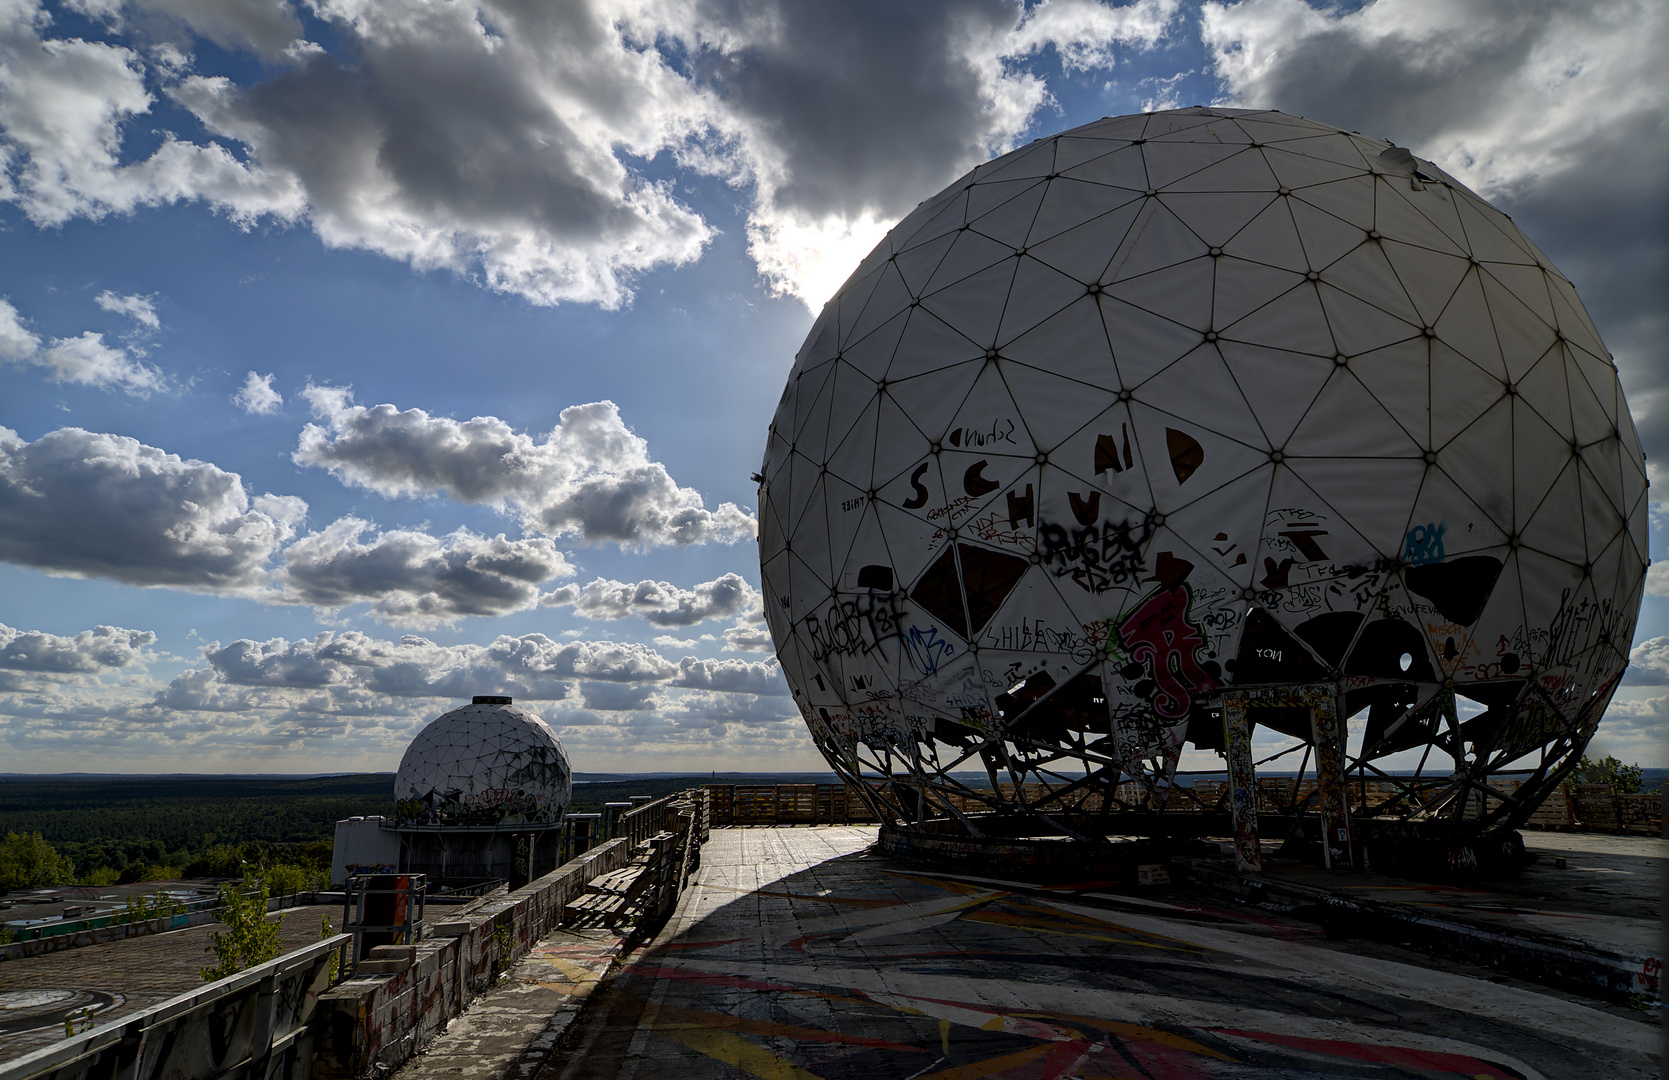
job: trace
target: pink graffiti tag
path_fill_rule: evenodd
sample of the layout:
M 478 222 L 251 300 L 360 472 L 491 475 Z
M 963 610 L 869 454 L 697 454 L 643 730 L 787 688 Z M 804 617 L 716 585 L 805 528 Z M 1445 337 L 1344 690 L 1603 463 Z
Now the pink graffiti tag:
M 1217 680 L 1199 664 L 1198 653 L 1208 644 L 1199 630 L 1186 620 L 1192 594 L 1185 583 L 1169 588 L 1161 588 L 1151 595 L 1120 624 L 1118 630 L 1121 643 L 1134 661 L 1148 665 L 1158 689 L 1154 699 L 1154 711 L 1161 718 L 1178 721 L 1189 713 L 1194 692 L 1218 686 Z

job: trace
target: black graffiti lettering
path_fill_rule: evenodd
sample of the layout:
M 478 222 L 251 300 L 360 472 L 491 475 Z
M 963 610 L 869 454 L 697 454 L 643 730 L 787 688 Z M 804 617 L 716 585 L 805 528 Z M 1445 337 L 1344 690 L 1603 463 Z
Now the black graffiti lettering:
M 1032 484 L 1028 483 L 1023 498 L 1011 491 L 1007 493 L 1008 521 L 1011 528 L 1017 528 L 1022 518 L 1029 527 L 1035 525 L 1035 498 Z
M 1143 568 L 1142 549 L 1150 538 L 1151 528 L 1146 524 L 1137 525 L 1130 522 L 1106 523 L 1071 529 L 1056 523 L 1044 521 L 1039 526 L 1040 561 L 1057 577 L 1070 577 L 1086 591 L 1099 594 L 1137 579 Z
M 884 641 L 899 635 L 902 612 L 899 599 L 892 594 L 872 593 L 830 603 L 822 615 L 808 615 L 804 624 L 812 642 L 813 660 L 821 661 L 832 655 L 866 655 Z
M 1086 496 L 1081 496 L 1076 492 L 1068 492 L 1070 508 L 1073 514 L 1080 524 L 1088 526 L 1094 526 L 1099 519 L 1100 513 L 1101 491 L 1092 491 Z
M 921 482 L 921 478 L 929 469 L 930 463 L 924 462 L 912 473 L 911 482 L 914 492 L 913 497 L 901 504 L 906 509 L 919 509 L 925 505 L 929 496 L 928 490 Z
M 969 497 L 978 498 L 998 489 L 1001 485 L 997 482 L 983 476 L 983 471 L 990 463 L 983 459 L 966 468 L 963 480 L 964 489 Z

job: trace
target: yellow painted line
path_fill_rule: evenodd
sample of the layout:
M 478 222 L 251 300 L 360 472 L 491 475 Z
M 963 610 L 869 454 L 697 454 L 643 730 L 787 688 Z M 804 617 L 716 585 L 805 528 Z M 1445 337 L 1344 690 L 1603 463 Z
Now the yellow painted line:
M 865 1046 L 903 1053 L 928 1053 L 924 1049 L 911 1045 L 870 1037 L 692 1009 L 663 1004 L 650 1004 L 646 1010 L 645 1027 L 658 1033 L 671 1034 L 691 1029 L 710 1030 L 725 1030 L 768 1037 L 787 1038 L 798 1041 Z
M 1070 1014 L 1028 1013 L 1019 1015 L 1072 1023 L 1101 1029 L 1124 1040 L 1150 1042 L 1187 1052 L 1229 1061 L 1234 1059 L 1185 1037 L 1157 1029 L 1094 1017 Z
M 755 1044 L 725 1031 L 696 1027 L 658 1028 L 656 1032 L 762 1080 L 823 1080 L 818 1076 Z
M 1029 1063 L 1053 1051 L 1060 1043 L 1046 1042 L 1025 1049 L 982 1061 L 954 1067 L 925 1075 L 918 1080 L 976 1080 Z
M 551 965 L 575 983 L 590 982 L 596 982 L 600 976 L 591 969 L 555 956 L 545 956 L 538 959 Z

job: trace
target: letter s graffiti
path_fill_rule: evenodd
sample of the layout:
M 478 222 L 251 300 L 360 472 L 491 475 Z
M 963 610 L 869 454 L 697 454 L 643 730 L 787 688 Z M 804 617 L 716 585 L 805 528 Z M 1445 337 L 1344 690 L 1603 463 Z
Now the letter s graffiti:
M 919 509 L 926 505 L 929 495 L 928 489 L 921 483 L 921 478 L 929 470 L 930 462 L 924 462 L 912 473 L 911 482 L 914 492 L 913 497 L 901 504 L 906 509 Z

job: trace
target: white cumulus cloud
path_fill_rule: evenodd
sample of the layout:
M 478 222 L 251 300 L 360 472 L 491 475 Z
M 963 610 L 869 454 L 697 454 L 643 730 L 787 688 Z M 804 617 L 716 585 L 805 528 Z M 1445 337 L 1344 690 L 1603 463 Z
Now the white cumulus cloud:
M 166 387 L 166 380 L 158 369 L 139 360 L 128 349 L 106 345 L 102 334 L 88 331 L 74 337 L 45 340 L 26 327 L 17 309 L 6 300 L 0 298 L 0 361 L 46 369 L 52 381 L 78 383 L 101 388 L 115 387 L 140 397 Z
M 695 689 L 774 696 L 786 695 L 788 690 L 779 665 L 774 659 L 760 662 L 726 659 L 719 660 L 685 657 L 679 663 L 679 673 L 673 685 Z
M 145 329 L 154 331 L 160 328 L 160 319 L 156 312 L 153 298 L 142 295 L 121 295 L 107 289 L 95 296 L 95 301 L 101 309 L 126 316 Z
M 607 579 L 596 579 L 583 586 L 565 586 L 541 596 L 541 603 L 546 606 L 571 606 L 576 613 L 590 619 L 617 620 L 639 615 L 657 627 L 690 626 L 710 618 L 729 618 L 759 607 L 759 593 L 737 574 L 729 573 L 686 590 L 663 581 L 644 580 L 634 584 Z
M 306 503 L 294 496 L 250 496 L 239 475 L 203 461 L 185 459 L 127 437 L 63 427 L 29 443 L 12 430 L 0 426 L 0 559 L 61 575 L 101 577 L 141 586 L 170 586 L 202 592 L 253 593 L 265 586 L 267 561 L 292 535 L 306 511 Z
M 35 630 L 19 630 L 0 623 L 0 668 L 50 675 L 85 675 L 143 665 L 147 659 L 147 647 L 155 644 L 156 636 L 152 631 L 133 630 L 103 625 L 71 635 L 58 635 Z
M 1624 678 L 1625 683 L 1650 686 L 1669 686 L 1669 637 L 1659 636 L 1645 640 L 1634 646 L 1630 653 L 1629 666 Z
M 285 398 L 272 386 L 274 375 L 270 373 L 263 376 L 252 370 L 247 373 L 243 386 L 231 399 L 234 404 L 247 413 L 254 415 L 269 415 L 275 413 L 283 404 Z
M 491 416 L 464 421 L 432 416 L 420 409 L 398 410 L 393 405 L 357 406 L 346 388 L 310 386 L 302 392 L 323 424 L 307 424 L 293 457 L 297 464 L 324 468 L 343 481 L 390 496 L 442 493 L 462 502 L 514 507 L 525 528 L 552 536 L 577 536 L 583 541 L 641 548 L 750 539 L 757 529 L 754 517 L 730 502 L 709 511 L 699 493 L 676 484 L 664 465 L 650 459 L 647 441 L 628 430 L 614 402 L 604 401 L 563 409 L 558 426 L 540 441 Z

